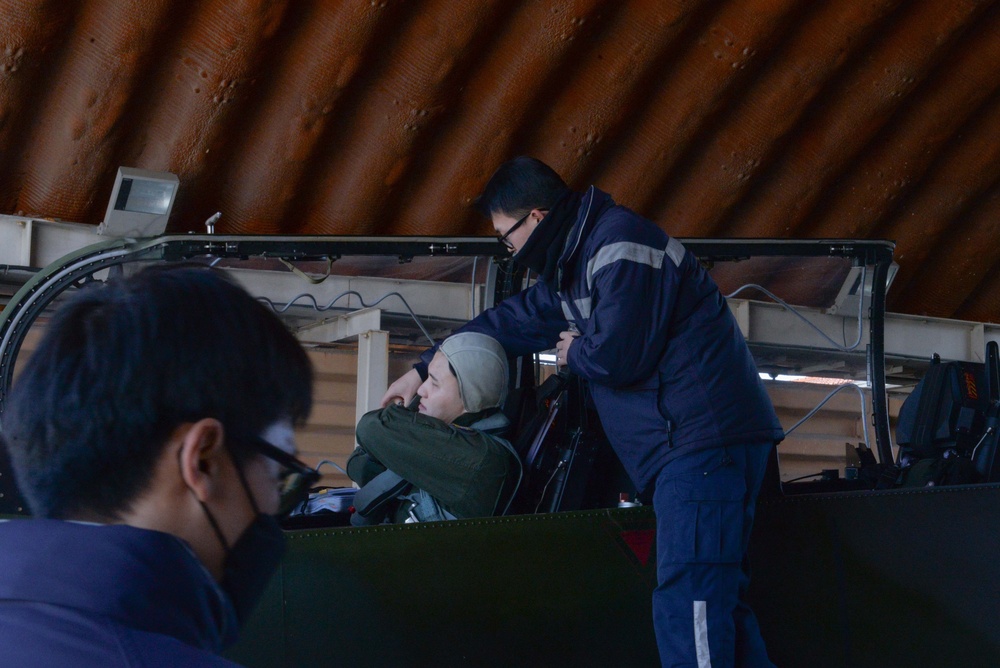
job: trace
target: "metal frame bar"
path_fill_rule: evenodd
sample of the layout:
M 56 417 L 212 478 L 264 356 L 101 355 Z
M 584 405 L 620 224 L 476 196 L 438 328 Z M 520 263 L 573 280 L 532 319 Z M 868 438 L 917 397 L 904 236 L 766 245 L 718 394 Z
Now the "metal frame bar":
M 493 238 L 427 237 L 314 237 L 179 235 L 133 241 L 121 239 L 97 244 L 66 256 L 32 278 L 18 293 L 0 316 L 0 416 L 13 373 L 13 360 L 19 350 L 30 321 L 69 285 L 99 269 L 136 260 L 181 260 L 204 256 L 247 258 L 253 256 L 292 259 L 323 259 L 349 254 L 397 255 L 401 258 L 440 255 L 454 256 L 493 255 L 505 261 L 510 260 L 506 249 Z M 884 339 L 885 282 L 895 245 L 890 241 L 729 239 L 721 240 L 681 239 L 683 243 L 698 256 L 707 260 L 737 259 L 753 256 L 833 256 L 848 257 L 876 266 L 870 313 L 869 375 L 872 380 L 873 414 L 880 457 L 891 453 L 885 384 Z

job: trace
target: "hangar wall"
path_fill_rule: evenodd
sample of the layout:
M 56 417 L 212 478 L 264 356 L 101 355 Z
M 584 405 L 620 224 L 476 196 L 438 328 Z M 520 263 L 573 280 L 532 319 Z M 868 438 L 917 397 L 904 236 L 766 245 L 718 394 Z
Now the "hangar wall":
M 315 406 L 309 423 L 296 434 L 304 461 L 315 464 L 324 459 L 331 459 L 342 466 L 354 446 L 354 417 L 357 376 L 357 354 L 349 348 L 337 349 L 313 348 L 309 353 L 317 372 Z M 845 468 L 852 460 L 847 457 L 846 444 L 853 446 L 865 440 L 858 394 L 848 389 L 831 399 L 819 413 L 805 423 L 779 447 L 782 478 L 787 479 L 820 472 L 825 469 L 838 469 L 843 477 Z M 822 400 L 836 386 L 769 380 L 766 384 L 781 424 L 787 428 L 794 424 Z M 407 371 L 413 354 L 390 354 L 390 380 Z M 349 485 L 350 481 L 331 467 L 324 467 L 324 483 L 337 486 Z M 893 394 L 890 399 L 890 419 L 893 425 L 903 396 Z
M 308 423 L 296 432 L 296 437 L 302 460 L 314 466 L 328 458 L 342 467 L 354 446 L 355 406 L 357 383 L 357 350 L 349 345 L 333 347 L 311 347 L 307 351 L 316 373 L 314 407 Z M 865 441 L 858 395 L 849 390 L 840 393 L 828 402 L 822 411 L 805 423 L 779 447 L 782 479 L 786 480 L 830 469 L 839 469 L 841 476 L 851 460 L 845 447 Z M 799 382 L 767 381 L 766 385 L 781 423 L 787 429 L 819 403 L 834 386 Z M 393 379 L 408 370 L 415 356 L 412 351 L 390 352 L 389 377 Z M 322 485 L 349 486 L 352 481 L 332 467 L 324 465 L 321 470 L 324 474 Z M 25 342 L 18 363 L 18 368 L 26 361 L 41 334 L 41 328 L 35 327 Z M 890 394 L 889 409 L 893 426 L 905 394 Z

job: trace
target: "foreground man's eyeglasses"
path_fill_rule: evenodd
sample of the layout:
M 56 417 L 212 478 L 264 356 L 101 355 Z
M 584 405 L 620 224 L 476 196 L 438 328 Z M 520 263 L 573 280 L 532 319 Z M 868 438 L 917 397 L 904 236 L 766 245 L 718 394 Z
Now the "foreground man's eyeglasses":
M 279 509 L 276 515 L 279 519 L 283 519 L 303 501 L 307 498 L 310 490 L 319 480 L 321 476 L 319 472 L 285 451 L 259 437 L 252 436 L 245 440 L 258 453 L 278 463 L 282 468 Z

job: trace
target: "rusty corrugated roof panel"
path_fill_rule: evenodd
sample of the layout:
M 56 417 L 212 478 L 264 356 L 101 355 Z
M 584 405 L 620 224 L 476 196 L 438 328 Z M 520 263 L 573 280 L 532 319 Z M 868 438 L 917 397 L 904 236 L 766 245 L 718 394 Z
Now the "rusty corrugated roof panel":
M 1000 4 L 995 0 L 830 0 L 816 3 L 791 0 L 476 0 L 310 2 L 303 0 L 134 0 L 1 0 L 0 18 L 0 211 L 99 223 L 119 164 L 173 172 L 183 181 L 170 226 L 175 231 L 199 229 L 206 218 L 221 209 L 220 232 L 467 234 L 489 231 L 468 206 L 498 163 L 520 153 L 534 154 L 550 163 L 577 187 L 594 182 L 679 236 L 887 237 L 897 240 L 900 271 L 889 297 L 894 311 L 1000 321 L 1000 54 Z

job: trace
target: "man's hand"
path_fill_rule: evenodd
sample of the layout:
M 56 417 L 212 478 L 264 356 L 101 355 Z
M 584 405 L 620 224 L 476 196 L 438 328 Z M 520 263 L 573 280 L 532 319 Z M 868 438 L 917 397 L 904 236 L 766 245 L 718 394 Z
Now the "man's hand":
M 412 399 L 423 381 L 416 369 L 412 369 L 392 383 L 387 390 L 381 401 L 381 407 L 385 407 L 392 403 L 407 405 Z
M 557 356 L 557 366 L 565 366 L 568 362 L 568 356 L 569 350 L 575 338 L 579 336 L 579 332 L 568 330 L 560 333 L 560 341 L 556 344 Z

